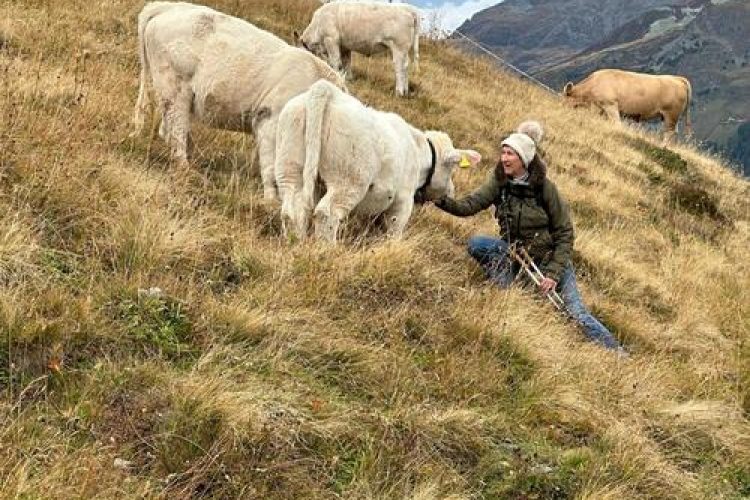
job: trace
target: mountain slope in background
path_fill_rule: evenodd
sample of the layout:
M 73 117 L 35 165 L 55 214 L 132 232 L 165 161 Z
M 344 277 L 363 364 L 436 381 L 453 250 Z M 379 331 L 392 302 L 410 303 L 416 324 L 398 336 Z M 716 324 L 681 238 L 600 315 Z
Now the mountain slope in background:
M 477 14 L 458 30 L 479 41 L 511 63 L 557 89 L 567 81 L 578 81 L 597 68 L 612 67 L 650 73 L 680 74 L 688 77 L 693 84 L 694 98 L 692 113 L 696 137 L 713 149 L 723 150 L 744 167 L 746 175 L 750 172 L 750 162 L 744 152 L 748 147 L 740 126 L 750 121 L 750 2 L 742 0 L 651 0 L 600 2 L 592 0 L 510 0 Z

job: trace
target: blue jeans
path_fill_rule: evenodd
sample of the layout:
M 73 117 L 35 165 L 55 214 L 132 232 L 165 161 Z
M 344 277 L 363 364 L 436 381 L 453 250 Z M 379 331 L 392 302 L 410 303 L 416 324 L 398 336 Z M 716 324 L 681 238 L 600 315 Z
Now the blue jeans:
M 592 315 L 583 303 L 580 293 L 577 287 L 574 270 L 571 264 L 568 264 L 561 277 L 556 289 L 563 300 L 568 314 L 581 328 L 590 339 L 609 349 L 620 349 L 619 343 L 608 329 Z M 490 281 L 502 288 L 506 288 L 510 286 L 519 272 L 519 266 L 508 258 L 508 243 L 501 239 L 485 236 L 474 236 L 469 239 L 468 248 L 469 253 L 481 265 Z

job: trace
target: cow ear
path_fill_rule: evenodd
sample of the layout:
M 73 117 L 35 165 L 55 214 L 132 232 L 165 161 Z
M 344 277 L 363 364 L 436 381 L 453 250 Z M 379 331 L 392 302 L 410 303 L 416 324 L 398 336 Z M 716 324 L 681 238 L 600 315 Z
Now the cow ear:
M 568 96 L 571 94 L 573 87 L 573 83 L 568 81 L 564 87 L 563 92 L 564 95 Z
M 458 150 L 460 157 L 459 166 L 463 168 L 467 168 L 476 165 L 481 162 L 482 158 L 481 154 L 474 150 Z

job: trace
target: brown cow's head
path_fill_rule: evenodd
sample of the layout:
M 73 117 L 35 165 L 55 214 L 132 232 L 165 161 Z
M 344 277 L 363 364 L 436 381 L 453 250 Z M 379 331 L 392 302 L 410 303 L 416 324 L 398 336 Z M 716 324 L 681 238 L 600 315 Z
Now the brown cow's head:
M 562 95 L 565 104 L 574 108 L 576 108 L 588 106 L 588 102 L 579 95 L 578 94 L 576 87 L 572 82 L 567 82 L 563 89 Z

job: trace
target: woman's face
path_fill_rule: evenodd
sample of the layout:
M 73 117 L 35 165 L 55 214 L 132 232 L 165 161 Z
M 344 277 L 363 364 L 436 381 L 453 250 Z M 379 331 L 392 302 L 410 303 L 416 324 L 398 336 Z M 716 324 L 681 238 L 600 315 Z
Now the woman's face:
M 520 177 L 525 174 L 526 169 L 521 159 L 514 149 L 508 146 L 502 146 L 501 155 L 501 162 L 506 176 L 513 177 Z

